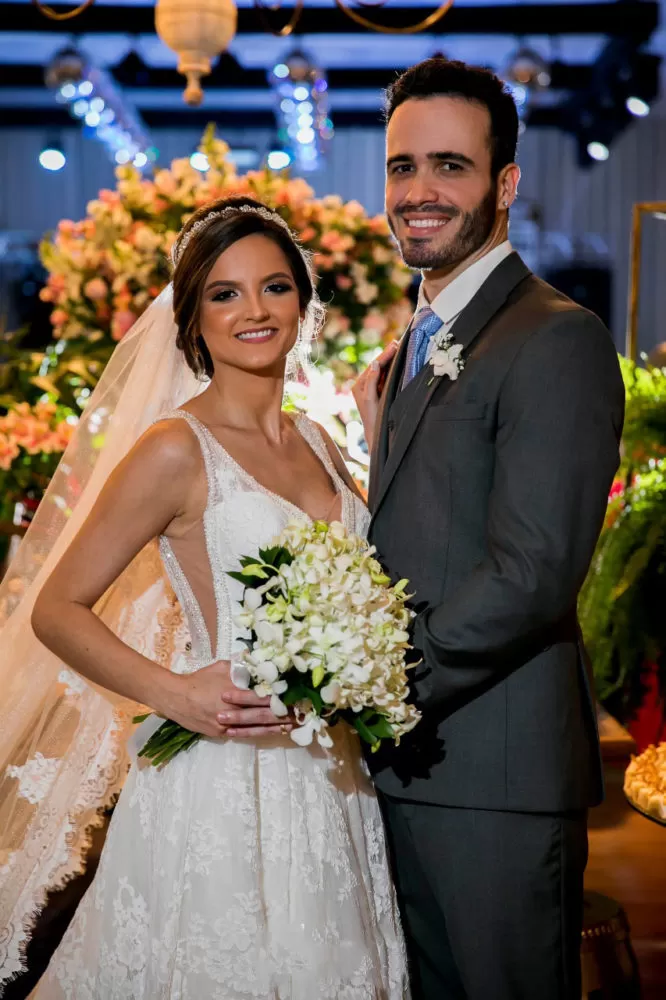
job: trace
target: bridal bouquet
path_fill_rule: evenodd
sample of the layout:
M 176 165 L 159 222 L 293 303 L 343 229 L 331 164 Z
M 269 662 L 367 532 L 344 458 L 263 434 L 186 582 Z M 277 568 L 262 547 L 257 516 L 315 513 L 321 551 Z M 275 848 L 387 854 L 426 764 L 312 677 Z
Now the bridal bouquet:
M 297 725 L 290 738 L 303 747 L 316 739 L 323 748 L 333 745 L 328 729 L 341 720 L 348 722 L 375 751 L 386 738 L 396 742 L 419 722 L 420 714 L 409 702 L 405 655 L 409 648 L 407 627 L 413 614 L 406 606 L 406 579 L 391 587 L 369 544 L 337 523 L 292 521 L 270 547 L 241 560 L 241 571 L 228 574 L 245 585 L 243 605 L 235 623 L 249 634 L 246 650 L 234 658 L 231 677 L 236 685 L 271 699 L 271 709 L 278 718 L 287 716 L 291 708 Z M 201 737 L 167 720 L 148 741 L 139 754 L 159 766 Z

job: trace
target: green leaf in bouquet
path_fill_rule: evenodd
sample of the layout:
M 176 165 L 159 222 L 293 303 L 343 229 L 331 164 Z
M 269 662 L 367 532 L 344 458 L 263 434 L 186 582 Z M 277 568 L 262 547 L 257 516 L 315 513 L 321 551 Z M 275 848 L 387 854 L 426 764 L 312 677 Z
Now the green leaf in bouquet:
M 282 547 L 276 546 L 265 549 L 259 549 L 259 555 L 265 565 L 271 566 L 275 566 L 275 560 L 280 552 Z
M 132 720 L 133 723 L 136 724 L 142 723 L 148 719 L 152 713 L 147 713 L 143 715 L 135 716 Z
M 259 554 L 264 564 L 278 571 L 284 565 L 290 565 L 293 561 L 293 555 L 285 547 L 279 546 L 275 546 L 267 549 L 259 550 Z
M 260 586 L 265 582 L 265 579 L 258 576 L 249 576 L 241 571 L 228 571 L 226 575 L 243 584 L 248 589 L 255 589 Z
M 371 730 L 363 721 L 360 716 L 353 719 L 352 724 L 363 740 L 370 745 L 372 750 L 374 751 L 379 748 L 380 741 Z

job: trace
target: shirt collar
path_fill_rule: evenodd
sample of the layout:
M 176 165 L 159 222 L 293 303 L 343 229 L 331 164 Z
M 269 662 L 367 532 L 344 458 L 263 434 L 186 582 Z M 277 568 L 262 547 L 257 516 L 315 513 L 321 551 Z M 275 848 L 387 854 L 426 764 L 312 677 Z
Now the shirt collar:
M 466 307 L 496 267 L 513 252 L 510 241 L 506 240 L 473 263 L 460 274 L 429 303 L 425 295 L 423 281 L 420 286 L 416 310 L 417 314 L 422 308 L 429 307 L 447 326 Z

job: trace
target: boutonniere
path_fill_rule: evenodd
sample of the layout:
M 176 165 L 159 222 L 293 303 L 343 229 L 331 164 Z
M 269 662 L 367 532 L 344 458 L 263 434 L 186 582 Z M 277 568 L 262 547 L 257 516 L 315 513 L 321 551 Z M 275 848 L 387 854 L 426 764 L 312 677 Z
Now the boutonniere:
M 441 330 L 433 337 L 432 348 L 428 361 L 433 370 L 433 376 L 428 383 L 429 386 L 436 377 L 446 376 L 454 382 L 465 367 L 465 360 L 461 357 L 464 345 L 454 342 L 452 333 Z

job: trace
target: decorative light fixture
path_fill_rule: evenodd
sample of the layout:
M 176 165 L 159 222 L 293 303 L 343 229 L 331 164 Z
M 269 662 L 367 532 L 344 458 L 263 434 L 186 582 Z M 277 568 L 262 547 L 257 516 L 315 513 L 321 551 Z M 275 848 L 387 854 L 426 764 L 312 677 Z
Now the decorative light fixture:
M 628 111 L 635 117 L 646 117 L 650 111 L 650 105 L 640 97 L 631 96 L 626 99 L 625 105 Z
M 608 160 L 610 154 L 607 146 L 603 143 L 599 141 L 590 141 L 587 145 L 586 149 L 589 156 L 594 160 L 601 162 Z
M 66 157 L 63 149 L 59 142 L 55 141 L 53 142 L 48 142 L 39 154 L 39 162 L 43 169 L 53 172 L 58 172 L 66 165 Z
M 156 30 L 161 40 L 179 56 L 178 71 L 186 76 L 187 84 L 183 96 L 186 103 L 193 106 L 201 104 L 203 97 L 201 78 L 211 72 L 211 61 L 227 48 L 236 33 L 237 21 L 237 11 L 234 0 L 157 0 L 155 15 Z
M 511 58 L 503 75 L 509 82 L 522 86 L 530 90 L 544 89 L 551 85 L 551 74 L 549 65 L 541 55 L 532 49 L 522 45 Z
M 287 166 L 283 155 L 289 155 L 301 170 L 310 171 L 319 169 L 326 144 L 334 134 L 333 125 L 327 110 L 327 83 L 325 75 L 301 50 L 295 50 L 286 59 L 275 66 L 268 77 L 276 95 L 276 113 L 281 149 L 273 152 L 283 152 L 282 157 L 272 156 L 273 163 L 282 162 L 282 167 Z
M 437 9 L 417 23 L 403 28 L 386 27 L 370 20 L 342 0 L 334 0 L 338 9 L 358 24 L 367 29 L 386 34 L 415 34 L 429 29 L 446 14 L 453 5 L 453 0 L 446 0 Z M 293 33 L 300 19 L 304 5 L 304 0 L 295 0 L 293 13 L 289 21 L 281 29 L 273 30 L 265 14 L 268 9 L 272 12 L 280 9 L 282 5 L 281 0 L 276 0 L 266 5 L 263 0 L 254 0 L 254 7 L 259 13 L 268 31 L 281 37 L 289 36 Z M 368 0 L 356 0 L 359 7 L 376 9 L 385 6 L 388 0 L 376 0 L 372 2 Z
M 132 162 L 140 171 L 150 167 L 157 155 L 137 113 L 128 103 L 107 73 L 91 65 L 77 49 L 67 48 L 57 53 L 45 72 L 45 82 L 55 93 L 58 103 L 67 105 L 72 116 L 81 122 L 85 134 L 102 142 L 118 165 Z
M 283 170 L 290 166 L 292 159 L 291 155 L 286 150 L 280 149 L 274 149 L 268 152 L 266 163 L 269 169 L 276 171 Z
M 549 64 L 538 52 L 526 46 L 521 45 L 510 58 L 500 75 L 512 93 L 515 101 L 523 133 L 525 129 L 525 120 L 531 99 L 536 93 L 549 87 L 551 82 L 551 72 Z
M 198 106 L 204 97 L 200 78 L 210 73 L 212 60 L 226 50 L 235 35 L 237 27 L 237 10 L 235 0 L 157 0 L 155 19 L 157 35 L 179 56 L 178 70 L 187 77 L 187 85 L 183 95 L 187 104 Z M 386 34 L 415 34 L 429 29 L 443 17 L 453 5 L 454 0 L 446 0 L 433 12 L 414 24 L 401 28 L 384 26 L 370 20 L 342 0 L 334 0 L 337 8 L 356 23 L 367 29 Z M 272 27 L 267 16 L 268 10 L 272 13 L 281 9 L 282 0 L 254 0 L 254 6 L 267 31 L 279 37 L 286 37 L 293 33 L 300 19 L 304 6 L 304 0 L 294 0 L 293 12 L 288 22 L 277 30 Z M 94 0 L 85 0 L 71 11 L 59 13 L 39 0 L 34 0 L 40 11 L 50 19 L 60 21 L 74 18 L 93 4 Z M 367 9 L 384 7 L 388 0 L 356 0 L 357 6 Z

